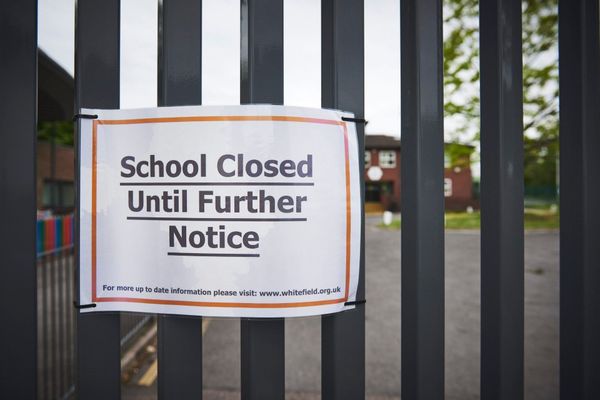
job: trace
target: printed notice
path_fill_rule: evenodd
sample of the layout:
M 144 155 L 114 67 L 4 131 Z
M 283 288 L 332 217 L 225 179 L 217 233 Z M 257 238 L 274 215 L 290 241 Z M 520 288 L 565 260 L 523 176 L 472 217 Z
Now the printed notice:
M 338 312 L 354 307 L 359 273 L 361 217 L 359 155 L 355 124 L 342 119 L 353 115 L 341 111 L 265 105 L 205 106 L 120 110 L 82 109 L 81 113 L 98 117 L 80 119 L 79 247 L 80 277 L 80 303 L 96 305 L 81 312 L 120 311 L 209 316 L 256 317 L 294 317 Z

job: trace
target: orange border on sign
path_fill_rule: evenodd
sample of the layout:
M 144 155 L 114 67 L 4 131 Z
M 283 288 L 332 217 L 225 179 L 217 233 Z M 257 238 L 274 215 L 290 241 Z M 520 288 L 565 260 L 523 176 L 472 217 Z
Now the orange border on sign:
M 262 308 L 287 308 L 320 306 L 347 302 L 349 296 L 351 241 L 351 203 L 349 150 L 347 125 L 345 121 L 314 118 L 287 116 L 190 116 L 186 117 L 168 117 L 113 120 L 92 120 L 92 211 L 91 216 L 92 296 L 92 302 L 121 302 L 206 307 Z M 336 299 L 285 303 L 270 303 L 204 302 L 173 300 L 168 300 L 122 297 L 97 297 L 96 238 L 97 218 L 96 220 L 97 198 L 97 143 L 98 125 L 119 125 L 157 123 L 192 122 L 215 122 L 218 121 L 274 121 L 312 123 L 342 126 L 344 138 L 345 162 L 346 197 L 346 268 L 344 297 Z

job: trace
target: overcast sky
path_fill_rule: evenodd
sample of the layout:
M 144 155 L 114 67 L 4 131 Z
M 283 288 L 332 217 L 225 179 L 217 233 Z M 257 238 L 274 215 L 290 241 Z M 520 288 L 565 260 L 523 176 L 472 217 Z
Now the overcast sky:
M 383 133 L 399 136 L 400 126 L 399 23 L 399 2 L 395 0 L 365 0 L 365 111 L 369 124 L 367 128 L 368 133 Z M 157 0 L 121 0 L 121 108 L 156 106 L 157 80 Z M 284 0 L 284 87 L 285 105 L 320 107 L 320 0 Z M 239 104 L 239 23 L 240 11 L 239 0 L 203 0 L 203 104 Z M 73 75 L 74 29 L 74 0 L 39 0 L 39 46 Z

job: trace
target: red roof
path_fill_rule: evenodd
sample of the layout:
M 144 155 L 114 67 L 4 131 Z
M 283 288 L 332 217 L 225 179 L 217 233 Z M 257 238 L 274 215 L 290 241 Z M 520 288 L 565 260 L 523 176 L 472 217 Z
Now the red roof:
M 382 135 L 374 135 L 367 134 L 365 137 L 365 149 L 400 149 L 400 139 L 392 136 Z

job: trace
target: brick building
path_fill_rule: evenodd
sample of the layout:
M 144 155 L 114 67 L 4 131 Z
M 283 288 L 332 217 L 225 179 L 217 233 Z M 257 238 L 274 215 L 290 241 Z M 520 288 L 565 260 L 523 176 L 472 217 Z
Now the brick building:
M 61 213 L 71 211 L 74 206 L 74 154 L 73 147 L 59 144 L 54 140 L 44 138 L 37 141 L 37 208 L 41 210 L 48 209 Z M 40 127 L 47 123 L 53 123 L 72 120 L 74 106 L 74 81 L 72 76 L 41 50 L 38 50 L 38 118 Z
M 54 147 L 48 142 L 38 141 L 37 146 L 37 178 L 36 182 L 37 188 L 37 209 L 46 209 L 51 208 L 58 212 L 69 212 L 74 206 L 75 197 L 74 186 L 74 147 L 55 144 Z
M 367 212 L 388 210 L 399 211 L 401 202 L 400 181 L 400 167 L 401 147 L 399 139 L 385 135 L 365 135 L 365 196 Z M 444 184 L 446 208 L 452 210 L 463 210 L 470 206 L 476 206 L 476 202 L 473 197 L 470 157 L 474 149 L 470 146 L 453 143 L 445 143 L 445 161 Z

